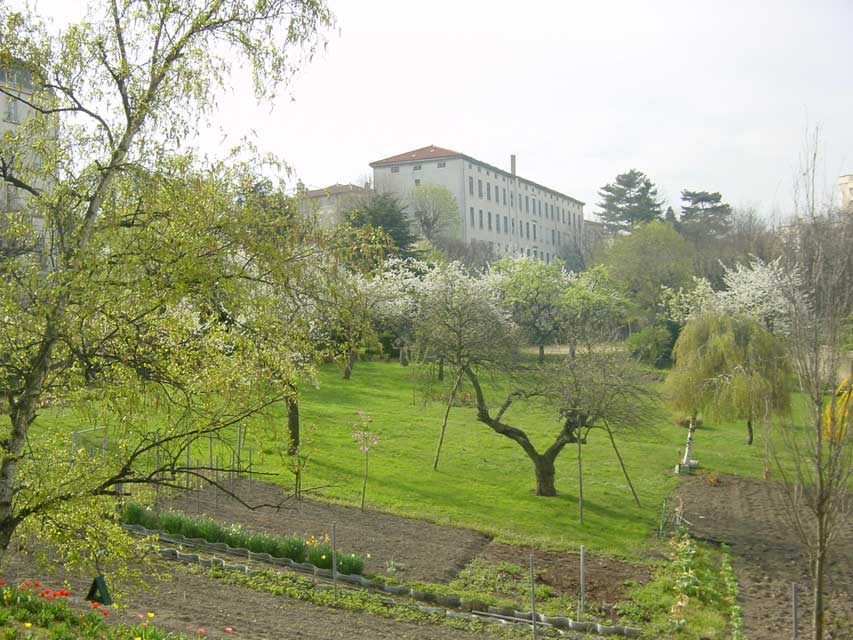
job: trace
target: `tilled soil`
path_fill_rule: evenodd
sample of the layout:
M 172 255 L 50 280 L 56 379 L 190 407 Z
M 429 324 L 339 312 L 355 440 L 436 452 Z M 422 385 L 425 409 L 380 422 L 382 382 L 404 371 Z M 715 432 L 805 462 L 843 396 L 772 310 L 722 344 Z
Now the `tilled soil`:
M 110 609 L 110 622 L 132 625 L 147 619 L 147 612 L 155 613 L 152 623 L 160 628 L 194 637 L 203 629 L 206 639 L 289 640 L 325 640 L 329 639 L 364 640 L 485 640 L 495 637 L 491 634 L 466 632 L 441 624 L 420 624 L 403 622 L 366 614 L 349 612 L 314 605 L 260 591 L 218 582 L 203 575 L 188 573 L 173 565 L 167 565 L 163 570 L 171 573 L 173 579 L 166 581 L 151 581 L 152 591 L 135 591 L 126 598 L 127 610 Z M 69 600 L 73 607 L 88 609 L 89 605 L 82 598 L 87 591 L 91 579 L 60 573 L 48 576 L 33 565 L 31 560 L 9 552 L 4 560 L 3 578 L 9 583 L 18 584 L 26 579 L 40 579 L 45 587 L 59 588 L 65 578 L 69 581 L 73 595 Z
M 720 476 L 718 485 L 712 485 L 699 476 L 684 479 L 678 491 L 684 505 L 684 516 L 691 524 L 692 535 L 731 545 L 735 570 L 738 576 L 747 637 L 753 640 L 773 640 L 792 636 L 792 582 L 799 585 L 800 637 L 806 637 L 811 620 L 812 595 L 809 588 L 808 559 L 787 514 L 782 488 L 778 483 L 730 476 Z M 836 619 L 853 621 L 853 522 L 848 518 L 841 526 L 838 539 L 833 543 L 827 578 L 828 609 Z M 849 628 L 844 633 L 853 633 Z
M 344 552 L 355 552 L 365 558 L 365 573 L 384 574 L 391 562 L 401 568 L 397 578 L 407 581 L 442 582 L 452 578 L 490 542 L 487 537 L 471 530 L 445 526 L 374 511 L 308 500 L 284 503 L 280 509 L 265 506 L 250 511 L 236 500 L 217 495 L 212 487 L 198 494 L 194 492 L 170 501 L 164 505 L 192 514 L 199 513 L 206 514 L 222 523 L 238 523 L 246 529 L 271 533 L 311 536 L 332 535 L 332 524 L 336 523 L 337 547 Z M 235 492 L 250 505 L 277 505 L 285 498 L 282 489 L 272 484 L 240 480 L 235 485 Z

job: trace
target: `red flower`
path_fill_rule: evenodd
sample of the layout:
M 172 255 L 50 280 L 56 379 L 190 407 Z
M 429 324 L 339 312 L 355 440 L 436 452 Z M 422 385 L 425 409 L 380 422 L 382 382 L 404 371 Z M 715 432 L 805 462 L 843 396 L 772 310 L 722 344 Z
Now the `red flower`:
M 0 579 L 0 586 L 5 585 L 5 579 L 4 581 L 1 577 Z
M 32 584 L 30 580 L 26 580 L 24 583 L 24 586 L 28 587 Z
M 36 587 L 40 587 L 41 586 L 39 581 L 35 581 L 34 584 Z
M 24 591 L 26 586 L 22 585 L 18 587 L 20 591 Z
M 95 602 L 92 602 L 91 605 L 93 609 L 98 609 L 99 607 L 99 603 Z
M 104 616 L 108 616 L 109 612 L 108 610 L 102 610 L 103 617 Z

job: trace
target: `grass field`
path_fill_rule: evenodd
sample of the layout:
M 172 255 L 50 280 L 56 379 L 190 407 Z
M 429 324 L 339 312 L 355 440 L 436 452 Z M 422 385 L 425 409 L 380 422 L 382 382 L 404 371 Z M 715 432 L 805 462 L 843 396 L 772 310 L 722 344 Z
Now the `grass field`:
M 425 387 L 422 370 L 381 362 L 359 362 L 350 381 L 342 381 L 340 370 L 331 364 L 320 371 L 318 387 L 303 390 L 301 409 L 304 450 L 311 452 L 302 487 L 319 487 L 318 496 L 352 505 L 359 503 L 364 458 L 351 436 L 360 411 L 372 416 L 371 430 L 379 433 L 380 443 L 371 450 L 366 504 L 373 508 L 479 530 L 506 542 L 530 544 L 559 549 L 572 549 L 581 544 L 605 554 L 634 557 L 651 542 L 659 521 L 662 503 L 678 482 L 672 471 L 687 434 L 671 420 L 650 431 L 620 433 L 616 440 L 643 505 L 635 506 L 605 432 L 594 431 L 584 449 L 585 524 L 578 523 L 576 448 L 568 446 L 557 461 L 557 498 L 535 497 L 532 464 L 518 445 L 477 422 L 474 407 L 453 407 L 438 471 L 431 467 L 445 405 L 441 397 L 453 382 Z M 742 424 L 711 424 L 697 430 L 694 453 L 704 471 L 759 477 L 762 471 L 763 435 L 759 427 L 753 447 L 745 444 L 746 429 Z M 253 469 L 272 474 L 267 479 L 289 487 L 293 479 L 279 455 L 287 425 L 283 406 L 250 426 L 245 445 L 253 449 Z M 556 414 L 541 403 L 513 404 L 504 421 L 526 430 L 540 451 L 550 444 L 558 427 Z M 53 425 L 71 429 L 75 418 L 59 410 L 45 415 Z M 492 380 L 488 386 L 493 404 L 503 401 L 506 382 Z M 192 455 L 207 458 L 205 443 Z
M 424 403 L 424 385 L 416 379 L 415 369 L 387 363 L 359 363 L 350 381 L 341 380 L 339 370 L 331 366 L 321 371 L 319 388 L 305 391 L 301 409 L 303 429 L 310 433 L 306 446 L 313 452 L 303 482 L 304 487 L 321 486 L 322 496 L 347 503 L 359 502 L 363 456 L 350 436 L 360 410 L 373 417 L 372 428 L 382 439 L 371 452 L 367 500 L 370 507 L 481 530 L 509 542 L 531 543 L 556 548 L 574 548 L 583 544 L 609 554 L 633 556 L 647 544 L 658 525 L 662 501 L 677 483 L 672 471 L 687 433 L 672 422 L 652 431 L 619 434 L 617 442 L 643 506 L 635 506 L 605 433 L 593 432 L 584 450 L 585 524 L 578 523 L 576 449 L 568 446 L 557 461 L 557 498 L 535 497 L 532 464 L 517 445 L 476 421 L 474 407 L 453 407 L 438 471 L 431 466 L 444 409 L 440 398 Z M 751 476 L 761 475 L 763 453 L 760 433 L 752 447 L 745 445 L 745 426 L 726 424 L 704 426 L 696 434 L 695 455 L 704 470 Z M 539 403 L 515 404 L 505 417 L 506 422 L 526 429 L 540 450 L 548 446 L 558 427 L 555 413 Z M 283 473 L 277 480 L 286 483 L 290 481 L 271 442 L 284 433 L 284 417 L 253 427 L 247 442 L 256 444 L 255 467 L 262 471 Z M 503 384 L 492 381 L 492 389 L 498 391 Z M 493 403 L 504 399 L 495 393 Z

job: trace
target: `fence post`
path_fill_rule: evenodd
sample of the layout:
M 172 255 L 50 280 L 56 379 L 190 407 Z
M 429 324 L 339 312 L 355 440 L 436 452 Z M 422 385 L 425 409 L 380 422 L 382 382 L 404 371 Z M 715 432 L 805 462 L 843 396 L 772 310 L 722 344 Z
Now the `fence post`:
M 189 491 L 191 487 L 190 472 L 191 461 L 190 456 L 190 445 L 188 442 L 186 453 L 186 487 L 187 491 Z
M 792 607 L 793 629 L 793 640 L 798 640 L 798 586 L 796 582 L 792 582 Z
M 333 599 L 334 603 L 337 603 L 337 567 L 336 544 L 336 522 L 332 522 L 332 568 L 333 590 Z
M 241 461 L 242 439 L 242 427 L 238 422 L 237 429 L 237 447 L 236 458 L 238 473 L 241 467 Z
M 578 619 L 579 621 L 584 610 L 585 580 L 585 550 L 584 545 L 580 545 L 580 570 L 579 589 L 578 612 Z
M 252 447 L 249 447 L 248 452 L 249 458 L 248 473 L 248 477 L 250 488 L 251 486 L 252 475 L 253 457 L 253 451 Z
M 212 433 L 209 437 L 209 462 L 208 467 L 213 469 L 214 461 L 214 455 L 213 451 L 214 447 L 213 437 Z
M 533 554 L 530 554 L 530 589 L 531 611 L 532 633 L 533 640 L 537 640 L 537 620 L 535 604 L 535 571 L 534 558 Z

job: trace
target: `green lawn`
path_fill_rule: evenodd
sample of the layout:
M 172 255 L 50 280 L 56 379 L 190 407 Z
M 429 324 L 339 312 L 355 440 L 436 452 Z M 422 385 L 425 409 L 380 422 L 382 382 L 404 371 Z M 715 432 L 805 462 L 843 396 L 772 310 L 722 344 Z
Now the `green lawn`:
M 360 499 L 363 456 L 350 436 L 360 410 L 373 416 L 372 429 L 380 434 L 381 442 L 371 451 L 367 503 L 375 508 L 481 530 L 506 541 L 530 543 L 557 548 L 576 548 L 580 543 L 609 554 L 634 555 L 647 544 L 658 524 L 662 500 L 674 489 L 677 479 L 671 474 L 687 431 L 669 423 L 649 432 L 620 434 L 617 441 L 643 505 L 635 506 L 605 433 L 594 431 L 584 449 L 585 524 L 578 524 L 576 448 L 568 447 L 557 461 L 557 498 L 535 497 L 532 465 L 519 446 L 476 421 L 474 407 L 453 408 L 438 472 L 431 468 L 444 408 L 440 400 L 424 403 L 423 385 L 415 379 L 415 369 L 382 363 L 358 363 L 351 380 L 344 382 L 335 366 L 321 370 L 319 389 L 306 390 L 301 407 L 303 427 L 314 428 L 307 444 L 313 452 L 303 483 L 305 487 L 322 486 L 322 496 L 353 505 Z M 707 426 L 696 433 L 695 456 L 706 470 L 752 476 L 761 475 L 762 449 L 760 435 L 752 447 L 746 446 L 744 425 Z M 515 404 L 504 420 L 528 431 L 537 447 L 544 450 L 558 427 L 555 414 L 539 403 Z M 263 471 L 282 472 L 280 459 L 269 442 L 283 431 L 284 419 L 254 426 L 255 467 Z M 285 470 L 278 480 L 287 484 L 290 478 Z M 504 399 L 496 394 L 492 403 Z
M 445 405 L 439 397 L 453 382 L 432 386 L 433 400 L 424 402 L 427 392 L 416 368 L 391 363 L 359 362 L 350 381 L 341 380 L 340 368 L 330 365 L 320 371 L 318 388 L 306 388 L 300 405 L 305 449 L 312 452 L 302 487 L 320 487 L 317 496 L 348 504 L 359 504 L 364 458 L 350 434 L 361 410 L 374 418 L 370 429 L 380 434 L 380 443 L 371 451 L 367 501 L 369 507 L 484 531 L 503 541 L 572 550 L 582 544 L 601 553 L 634 557 L 653 540 L 663 502 L 678 482 L 672 472 L 687 432 L 670 421 L 651 431 L 619 434 L 616 439 L 643 506 L 635 506 L 605 433 L 596 431 L 584 447 L 585 524 L 578 523 L 576 448 L 567 447 L 557 462 L 557 498 L 535 497 L 533 465 L 517 445 L 476 421 L 474 407 L 453 407 L 438 471 L 432 471 L 432 461 Z M 763 435 L 758 427 L 754 446 L 745 445 L 746 430 L 743 424 L 707 425 L 697 431 L 694 454 L 703 470 L 757 477 L 762 473 Z M 249 428 L 245 447 L 252 447 L 254 470 L 276 474 L 268 478 L 289 487 L 293 479 L 284 466 L 279 451 L 286 425 L 283 406 L 266 419 L 255 421 Z M 504 421 L 527 430 L 540 451 L 550 443 L 558 426 L 555 414 L 542 404 L 529 402 L 512 406 Z M 51 411 L 43 421 L 63 430 L 89 427 L 67 412 Z M 204 442 L 192 456 L 206 459 L 209 450 Z M 488 391 L 498 392 L 506 383 L 492 380 Z M 496 405 L 503 400 L 503 394 L 496 393 L 488 399 Z

